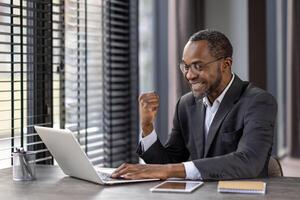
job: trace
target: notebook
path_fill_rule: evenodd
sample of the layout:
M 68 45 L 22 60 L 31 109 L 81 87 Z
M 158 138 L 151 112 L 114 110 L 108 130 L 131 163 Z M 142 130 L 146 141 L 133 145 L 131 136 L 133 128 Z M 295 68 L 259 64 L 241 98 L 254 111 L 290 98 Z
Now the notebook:
M 265 194 L 266 190 L 266 184 L 265 182 L 257 181 L 219 181 L 218 186 L 218 192 L 237 193 L 259 194 Z

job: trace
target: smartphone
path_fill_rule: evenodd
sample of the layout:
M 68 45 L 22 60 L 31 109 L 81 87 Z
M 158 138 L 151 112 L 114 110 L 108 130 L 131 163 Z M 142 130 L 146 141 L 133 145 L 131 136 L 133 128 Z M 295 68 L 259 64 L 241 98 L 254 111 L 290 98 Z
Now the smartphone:
M 179 192 L 188 193 L 193 191 L 197 188 L 201 186 L 204 183 L 200 181 L 165 181 L 161 183 L 150 189 L 150 191 L 155 192 Z

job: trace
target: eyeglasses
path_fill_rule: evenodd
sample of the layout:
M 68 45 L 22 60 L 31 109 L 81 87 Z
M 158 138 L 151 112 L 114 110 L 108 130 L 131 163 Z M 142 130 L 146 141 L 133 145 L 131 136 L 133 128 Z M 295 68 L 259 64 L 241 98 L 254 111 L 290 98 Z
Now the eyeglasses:
M 208 62 L 204 64 L 197 62 L 199 63 L 193 63 L 189 65 L 185 64 L 182 60 L 178 65 L 179 67 L 184 74 L 188 72 L 191 67 L 193 71 L 194 70 L 197 71 L 201 71 L 205 68 L 204 67 L 210 64 L 218 61 L 224 58 L 225 57 L 220 57 L 222 58 L 219 58 L 215 60 Z

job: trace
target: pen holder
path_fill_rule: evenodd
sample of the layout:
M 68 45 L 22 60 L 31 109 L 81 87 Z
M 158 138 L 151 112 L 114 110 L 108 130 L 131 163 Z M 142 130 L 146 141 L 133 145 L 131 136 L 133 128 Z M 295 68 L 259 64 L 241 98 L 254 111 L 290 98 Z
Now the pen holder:
M 18 150 L 17 152 L 13 152 L 12 154 L 13 158 L 13 180 L 18 181 L 25 181 L 34 180 L 35 178 L 35 153 L 33 152 L 28 151 L 28 152 Z

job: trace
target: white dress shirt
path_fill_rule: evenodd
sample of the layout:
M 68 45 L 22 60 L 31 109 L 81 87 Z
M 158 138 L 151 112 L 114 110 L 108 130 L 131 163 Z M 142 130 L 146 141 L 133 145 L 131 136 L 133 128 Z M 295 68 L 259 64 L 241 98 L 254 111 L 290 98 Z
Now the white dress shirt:
M 211 106 L 211 104 L 208 98 L 208 97 L 205 96 L 203 99 L 203 104 L 204 104 L 206 108 L 205 121 L 204 132 L 205 130 L 205 138 L 206 140 L 209 130 L 210 126 L 213 120 L 215 115 L 218 110 L 221 103 L 226 93 L 232 84 L 233 81 L 235 76 L 236 75 L 232 74 L 233 75 L 230 82 L 229 83 L 223 91 L 215 100 Z
M 235 76 L 232 72 L 233 75 L 230 82 L 229 83 L 223 91 L 213 103 L 212 106 L 207 97 L 203 97 L 203 103 L 206 107 L 205 121 L 205 125 L 204 129 L 205 133 L 205 140 L 207 137 L 207 135 L 209 131 L 210 126 L 217 111 L 226 93 L 232 84 Z M 185 169 L 186 175 L 186 179 L 196 180 L 198 179 L 202 179 L 201 174 L 197 168 L 192 161 L 187 161 L 189 162 L 183 162 Z M 141 137 L 140 136 L 141 140 L 140 141 L 143 151 L 145 151 L 150 148 L 151 145 L 156 142 L 157 138 L 157 135 L 154 129 L 150 134 L 143 138 Z

